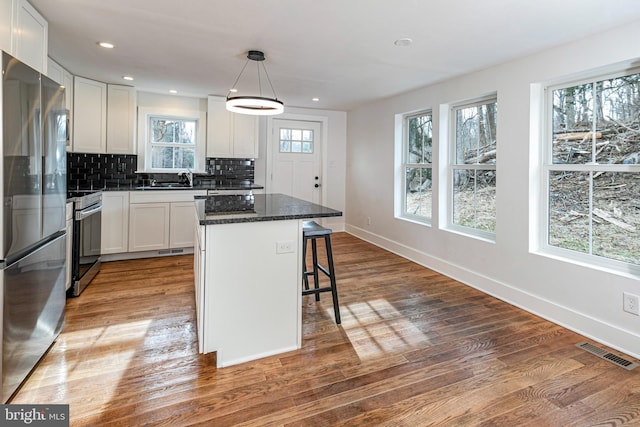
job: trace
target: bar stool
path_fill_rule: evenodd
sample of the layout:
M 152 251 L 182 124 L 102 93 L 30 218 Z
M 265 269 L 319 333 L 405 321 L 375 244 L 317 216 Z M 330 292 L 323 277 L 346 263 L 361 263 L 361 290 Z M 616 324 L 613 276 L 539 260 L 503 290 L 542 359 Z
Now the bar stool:
M 330 237 L 332 230 L 321 226 L 313 221 L 307 221 L 303 223 L 303 247 L 302 251 L 303 265 L 303 280 L 304 288 L 301 295 L 315 294 L 315 301 L 320 301 L 320 293 L 325 292 L 331 292 L 332 294 L 336 325 L 341 323 L 335 275 L 332 253 Z M 328 269 L 318 263 L 316 239 L 324 238 L 326 249 L 327 261 Z M 311 239 L 313 265 L 311 270 L 307 270 L 306 261 L 306 256 L 307 242 Z M 330 285 L 326 287 L 319 287 L 319 271 L 323 272 L 330 280 Z M 314 282 L 314 288 L 309 288 L 309 276 L 313 276 Z

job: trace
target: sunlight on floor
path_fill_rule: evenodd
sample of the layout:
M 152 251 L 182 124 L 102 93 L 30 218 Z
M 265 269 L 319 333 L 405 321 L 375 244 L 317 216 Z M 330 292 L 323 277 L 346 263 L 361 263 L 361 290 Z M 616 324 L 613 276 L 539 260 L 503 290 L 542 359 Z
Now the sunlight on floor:
M 20 399 L 29 399 L 29 388 L 37 389 L 49 383 L 64 384 L 64 387 L 58 387 L 55 392 L 56 396 L 51 401 L 67 402 L 67 396 L 77 394 L 78 390 L 72 390 L 75 382 L 79 382 L 93 376 L 90 381 L 101 386 L 102 393 L 86 397 L 93 404 L 106 404 L 113 399 L 123 373 L 128 369 L 130 362 L 143 345 L 147 333 L 152 320 L 145 320 L 76 331 L 63 332 L 58 339 L 47 358 L 42 361 L 39 367 L 29 379 L 20 394 Z M 74 362 L 67 362 L 67 356 L 77 352 L 83 352 L 84 358 L 68 357 Z
M 342 320 L 342 326 L 352 345 L 361 360 L 376 358 L 421 347 L 429 344 L 429 340 L 425 335 L 390 304 L 387 300 L 381 299 L 351 304 L 341 307 L 343 315 Z

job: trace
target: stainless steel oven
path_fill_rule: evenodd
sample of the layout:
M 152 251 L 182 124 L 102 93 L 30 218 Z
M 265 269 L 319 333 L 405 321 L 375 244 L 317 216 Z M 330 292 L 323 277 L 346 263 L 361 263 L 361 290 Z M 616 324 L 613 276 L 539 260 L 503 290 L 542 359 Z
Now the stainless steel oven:
M 73 225 L 72 266 L 72 285 L 68 292 L 68 296 L 78 297 L 99 271 L 100 267 L 101 235 L 102 192 L 75 193 L 73 199 L 74 206 Z

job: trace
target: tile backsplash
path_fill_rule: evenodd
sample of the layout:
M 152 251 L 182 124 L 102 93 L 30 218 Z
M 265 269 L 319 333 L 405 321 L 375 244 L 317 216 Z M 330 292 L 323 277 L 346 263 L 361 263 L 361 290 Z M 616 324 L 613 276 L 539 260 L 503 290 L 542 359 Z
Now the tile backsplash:
M 68 190 L 77 190 L 111 188 L 119 188 L 126 189 L 140 185 L 148 184 L 150 180 L 154 179 L 160 182 L 178 180 L 175 173 L 136 173 L 137 165 L 137 155 L 131 155 L 78 153 L 67 153 L 67 184 Z M 254 183 L 254 159 L 245 159 L 206 158 L 206 174 L 195 174 L 194 179 L 195 183 L 222 185 L 249 185 Z

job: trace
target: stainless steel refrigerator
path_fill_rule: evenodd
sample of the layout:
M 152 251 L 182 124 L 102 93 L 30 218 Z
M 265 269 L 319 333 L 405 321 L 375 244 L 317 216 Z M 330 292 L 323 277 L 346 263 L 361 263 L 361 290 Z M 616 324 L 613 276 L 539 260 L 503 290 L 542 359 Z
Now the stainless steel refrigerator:
M 0 88 L 2 103 L 1 142 L 3 157 L 1 176 L 2 199 L 0 237 L 0 266 L 2 322 L 2 403 L 6 403 L 16 391 L 57 337 L 64 324 L 66 255 L 65 214 L 66 192 L 66 117 L 63 87 L 2 51 L 2 84 Z

